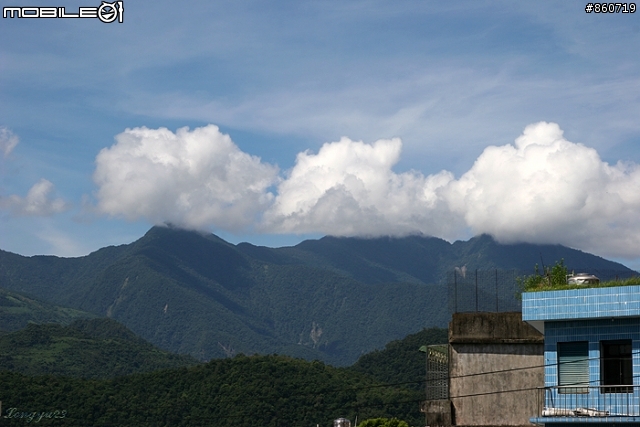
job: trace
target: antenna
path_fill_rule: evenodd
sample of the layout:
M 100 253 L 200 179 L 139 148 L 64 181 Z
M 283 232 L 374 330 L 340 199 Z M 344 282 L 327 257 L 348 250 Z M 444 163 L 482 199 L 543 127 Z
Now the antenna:
M 542 270 L 545 277 L 548 283 L 548 285 L 552 285 L 552 283 L 550 271 L 547 271 L 544 265 L 544 262 L 542 257 L 542 253 L 540 251 L 540 255 L 542 266 Z

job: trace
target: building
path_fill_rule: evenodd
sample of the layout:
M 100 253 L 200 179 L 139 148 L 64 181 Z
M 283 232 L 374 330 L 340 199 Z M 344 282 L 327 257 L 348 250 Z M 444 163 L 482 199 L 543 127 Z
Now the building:
M 454 313 L 449 326 L 449 344 L 441 346 L 430 346 L 427 355 L 427 399 L 421 408 L 426 414 L 426 425 L 431 426 L 519 426 L 530 425 L 531 414 L 538 411 L 537 392 L 544 385 L 543 354 L 543 335 L 522 320 L 520 312 L 496 313 L 481 312 L 477 313 Z
M 592 288 L 523 293 L 522 319 L 544 334 L 544 387 L 539 391 L 540 410 L 532 415 L 531 422 L 549 427 L 586 425 L 617 426 L 640 426 L 640 286 L 620 286 L 616 287 Z

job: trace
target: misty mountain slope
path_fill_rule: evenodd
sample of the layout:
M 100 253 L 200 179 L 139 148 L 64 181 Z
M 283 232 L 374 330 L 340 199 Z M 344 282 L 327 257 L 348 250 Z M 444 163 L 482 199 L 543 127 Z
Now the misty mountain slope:
M 499 244 L 491 236 L 481 235 L 473 238 L 468 241 L 456 241 L 452 245 L 458 258 L 459 265 L 467 265 L 467 269 L 488 269 L 492 268 L 507 269 L 515 269 L 532 275 L 536 263 L 541 269 L 543 264 L 547 267 L 553 266 L 558 261 L 564 258 L 564 264 L 575 271 L 602 272 L 605 277 L 610 272 L 616 272 L 620 274 L 633 274 L 632 270 L 619 263 L 607 260 L 601 257 L 578 250 L 559 245 L 539 245 L 526 243 L 506 244 Z
M 439 238 L 420 236 L 410 236 L 402 238 L 384 237 L 372 239 L 356 238 L 325 237 L 318 240 L 307 240 L 293 247 L 271 249 L 256 247 L 245 243 L 237 246 L 245 253 L 260 254 L 261 258 L 284 264 L 301 264 L 330 269 L 365 283 L 379 283 L 403 281 L 430 284 L 446 284 L 447 273 L 465 265 L 468 270 L 504 269 L 521 271 L 525 274 L 533 273 L 534 264 L 550 266 L 562 258 L 569 269 L 589 271 L 615 272 L 632 275 L 633 271 L 621 264 L 607 260 L 601 257 L 559 245 L 539 245 L 522 243 L 500 244 L 489 235 L 481 235 L 466 241 L 457 241 L 451 244 Z
M 519 245 L 500 245 L 487 235 L 452 244 L 440 239 L 421 236 L 369 239 L 327 237 L 303 242 L 296 246 L 276 249 L 254 246 L 247 243 L 233 245 L 213 235 L 167 227 L 153 227 L 141 238 L 131 244 L 105 248 L 81 258 L 25 257 L 0 251 L 0 287 L 29 294 L 46 301 L 118 320 L 137 334 L 157 346 L 178 353 L 188 353 L 202 360 L 242 353 L 281 353 L 308 359 L 319 359 L 335 365 L 350 365 L 361 355 L 426 327 L 445 326 L 449 320 L 446 275 L 456 267 L 521 269 L 530 271 L 542 256 L 550 264 L 563 257 L 567 265 L 596 266 L 632 272 L 623 266 L 592 255 L 559 246 Z M 481 293 L 481 298 L 492 303 L 496 296 Z
M 310 259 L 322 260 L 323 266 L 328 266 L 345 273 L 357 280 L 367 283 L 402 282 L 431 283 L 439 283 L 440 261 L 451 256 L 451 244 L 439 238 L 416 236 L 409 236 L 404 238 L 383 237 L 374 239 L 325 237 L 318 240 L 310 240 L 303 242 L 288 251 L 291 255 L 301 260 Z

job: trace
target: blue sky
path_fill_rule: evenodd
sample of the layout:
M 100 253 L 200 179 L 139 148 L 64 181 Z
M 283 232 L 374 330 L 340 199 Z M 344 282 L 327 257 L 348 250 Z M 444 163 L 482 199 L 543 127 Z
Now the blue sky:
M 420 233 L 455 240 L 486 232 L 505 242 L 559 243 L 620 261 L 640 269 L 640 55 L 640 14 L 586 14 L 583 2 L 439 1 L 227 1 L 178 3 L 124 0 L 124 23 L 103 23 L 96 19 L 2 18 L 0 26 L 0 248 L 22 254 L 84 255 L 103 246 L 128 243 L 140 237 L 151 225 L 168 221 L 189 228 L 211 231 L 230 241 L 280 246 L 327 234 L 372 236 Z M 28 6 L 65 6 L 69 13 L 98 2 L 35 0 Z M 2 7 L 22 6 L 22 0 L 1 0 Z

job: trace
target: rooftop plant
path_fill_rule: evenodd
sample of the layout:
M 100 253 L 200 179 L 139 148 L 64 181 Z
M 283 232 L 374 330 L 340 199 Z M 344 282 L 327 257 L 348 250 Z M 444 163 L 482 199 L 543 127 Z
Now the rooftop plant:
M 524 292 L 531 292 L 555 290 L 565 290 L 604 287 L 623 286 L 640 285 L 640 277 L 633 277 L 621 280 L 614 280 L 606 281 L 595 284 L 567 284 L 568 270 L 564 264 L 564 260 L 560 260 L 552 267 L 545 268 L 541 271 L 536 263 L 534 269 L 534 274 L 529 276 L 524 276 L 517 278 L 518 287 Z

